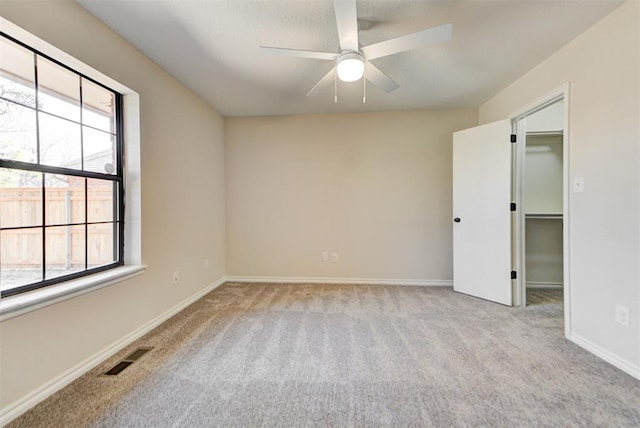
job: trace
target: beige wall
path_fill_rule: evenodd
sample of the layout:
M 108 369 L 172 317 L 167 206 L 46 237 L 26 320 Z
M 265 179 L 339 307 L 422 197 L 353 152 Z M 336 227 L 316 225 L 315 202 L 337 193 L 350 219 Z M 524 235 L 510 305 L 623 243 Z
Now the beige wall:
M 246 276 L 452 280 L 452 146 L 452 132 L 477 125 L 477 110 L 446 110 L 251 118 L 225 119 L 225 144 L 227 191 L 227 275 Z M 338 252 L 338 263 L 321 263 L 321 251 Z
M 2 16 L 141 94 L 142 198 L 142 259 L 149 267 L 142 276 L 5 321 L 0 324 L 0 408 L 5 408 L 196 293 L 224 275 L 225 261 L 223 119 L 211 108 L 75 3 L 68 1 L 1 1 L 0 12 Z M 171 285 L 172 270 L 180 270 L 181 280 L 178 286 Z M 209 269 L 205 270 L 202 263 L 209 258 Z
M 569 121 L 570 176 L 584 176 L 584 193 L 570 193 L 570 213 L 571 337 L 640 376 L 640 284 L 639 280 L 640 198 L 639 162 L 640 118 L 640 3 L 632 0 L 624 4 L 584 33 L 480 107 L 480 122 L 484 123 L 508 117 L 512 113 L 565 83 L 570 82 Z M 630 308 L 631 326 L 625 327 L 616 323 L 614 317 L 616 303 Z

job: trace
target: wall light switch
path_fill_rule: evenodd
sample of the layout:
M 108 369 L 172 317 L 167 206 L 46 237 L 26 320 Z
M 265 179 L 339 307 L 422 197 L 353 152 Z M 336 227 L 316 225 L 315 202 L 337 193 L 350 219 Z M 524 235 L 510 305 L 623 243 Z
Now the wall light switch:
M 338 253 L 331 253 L 331 262 L 333 263 L 337 263 L 338 261 Z
M 327 251 L 323 251 L 321 254 L 321 261 L 324 262 L 328 262 L 329 260 L 329 252 Z
M 584 177 L 580 176 L 581 177 L 575 177 L 573 183 L 573 191 L 576 193 L 580 193 L 584 191 Z

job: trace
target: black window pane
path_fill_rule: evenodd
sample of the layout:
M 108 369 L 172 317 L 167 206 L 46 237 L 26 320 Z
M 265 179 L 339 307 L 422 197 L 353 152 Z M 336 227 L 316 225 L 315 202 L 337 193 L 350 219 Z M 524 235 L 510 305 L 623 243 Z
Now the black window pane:
M 85 222 L 85 178 L 81 177 L 53 174 L 45 174 L 45 197 L 46 225 L 57 225 L 81 223 Z
M 80 121 L 80 77 L 76 74 L 42 57 L 38 57 L 37 62 L 38 84 L 38 107 L 43 111 L 78 122 Z
M 30 228 L 28 229 L 13 229 L 0 231 L 0 290 L 4 291 L 13 288 L 33 283 L 42 281 L 42 258 L 43 228 Z
M 82 100 L 83 104 L 82 119 L 83 124 L 111 133 L 115 133 L 116 127 L 115 128 L 116 119 L 115 94 L 92 82 L 86 79 L 82 79 Z
M 101 173 L 114 174 L 117 172 L 116 163 L 116 139 L 114 135 L 83 126 L 83 143 L 84 165 L 84 170 Z
M 77 169 L 81 169 L 81 158 L 82 160 L 80 125 L 78 124 L 43 113 L 39 113 L 40 145 L 40 163 L 44 165 Z
M 26 227 L 42 225 L 42 173 L 4 168 L 0 168 L 0 227 L 5 228 Z
M 66 226 L 46 227 L 45 232 L 46 262 L 45 279 L 50 279 L 78 272 L 85 269 L 85 225 L 79 226 Z
M 35 72 L 34 63 L 34 54 L 27 49 L 5 38 L 0 38 L 0 97 L 9 100 L 34 108 L 36 103 L 34 80 Z
M 87 221 L 91 223 L 98 222 L 113 221 L 117 219 L 114 216 L 115 205 L 114 196 L 114 190 L 117 189 L 117 183 L 109 180 L 91 179 L 87 179 Z
M 0 157 L 4 159 L 33 163 L 37 163 L 37 144 L 36 121 L 36 113 L 33 109 L 8 101 L 0 99 Z
M 114 245 L 116 236 L 114 233 L 114 223 L 105 223 L 103 224 L 93 224 L 88 226 L 87 252 L 88 262 L 88 267 L 90 268 L 113 263 L 117 260 L 116 253 L 114 250 Z

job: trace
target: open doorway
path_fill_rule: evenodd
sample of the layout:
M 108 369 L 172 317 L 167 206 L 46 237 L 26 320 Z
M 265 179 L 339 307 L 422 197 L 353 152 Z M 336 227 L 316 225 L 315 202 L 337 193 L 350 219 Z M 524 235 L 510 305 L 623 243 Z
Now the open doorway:
M 519 276 L 516 285 L 516 304 L 523 305 L 560 304 L 565 310 L 565 325 L 567 326 L 569 290 L 568 270 L 568 133 L 565 90 L 526 109 L 512 120 L 517 139 L 514 197 L 518 207 L 515 217 L 516 264 Z

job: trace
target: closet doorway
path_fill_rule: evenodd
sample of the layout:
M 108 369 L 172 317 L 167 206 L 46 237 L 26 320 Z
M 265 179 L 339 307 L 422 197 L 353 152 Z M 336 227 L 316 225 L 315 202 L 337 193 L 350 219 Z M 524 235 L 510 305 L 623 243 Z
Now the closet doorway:
M 564 301 L 565 319 L 567 319 L 568 297 L 568 273 L 566 268 L 568 257 L 568 224 L 567 220 L 568 190 L 568 161 L 567 132 L 565 97 L 563 94 L 541 103 L 518 117 L 514 121 L 518 144 L 516 155 L 515 200 L 519 202 L 515 222 L 518 274 L 517 289 L 518 301 L 521 306 L 557 303 Z

